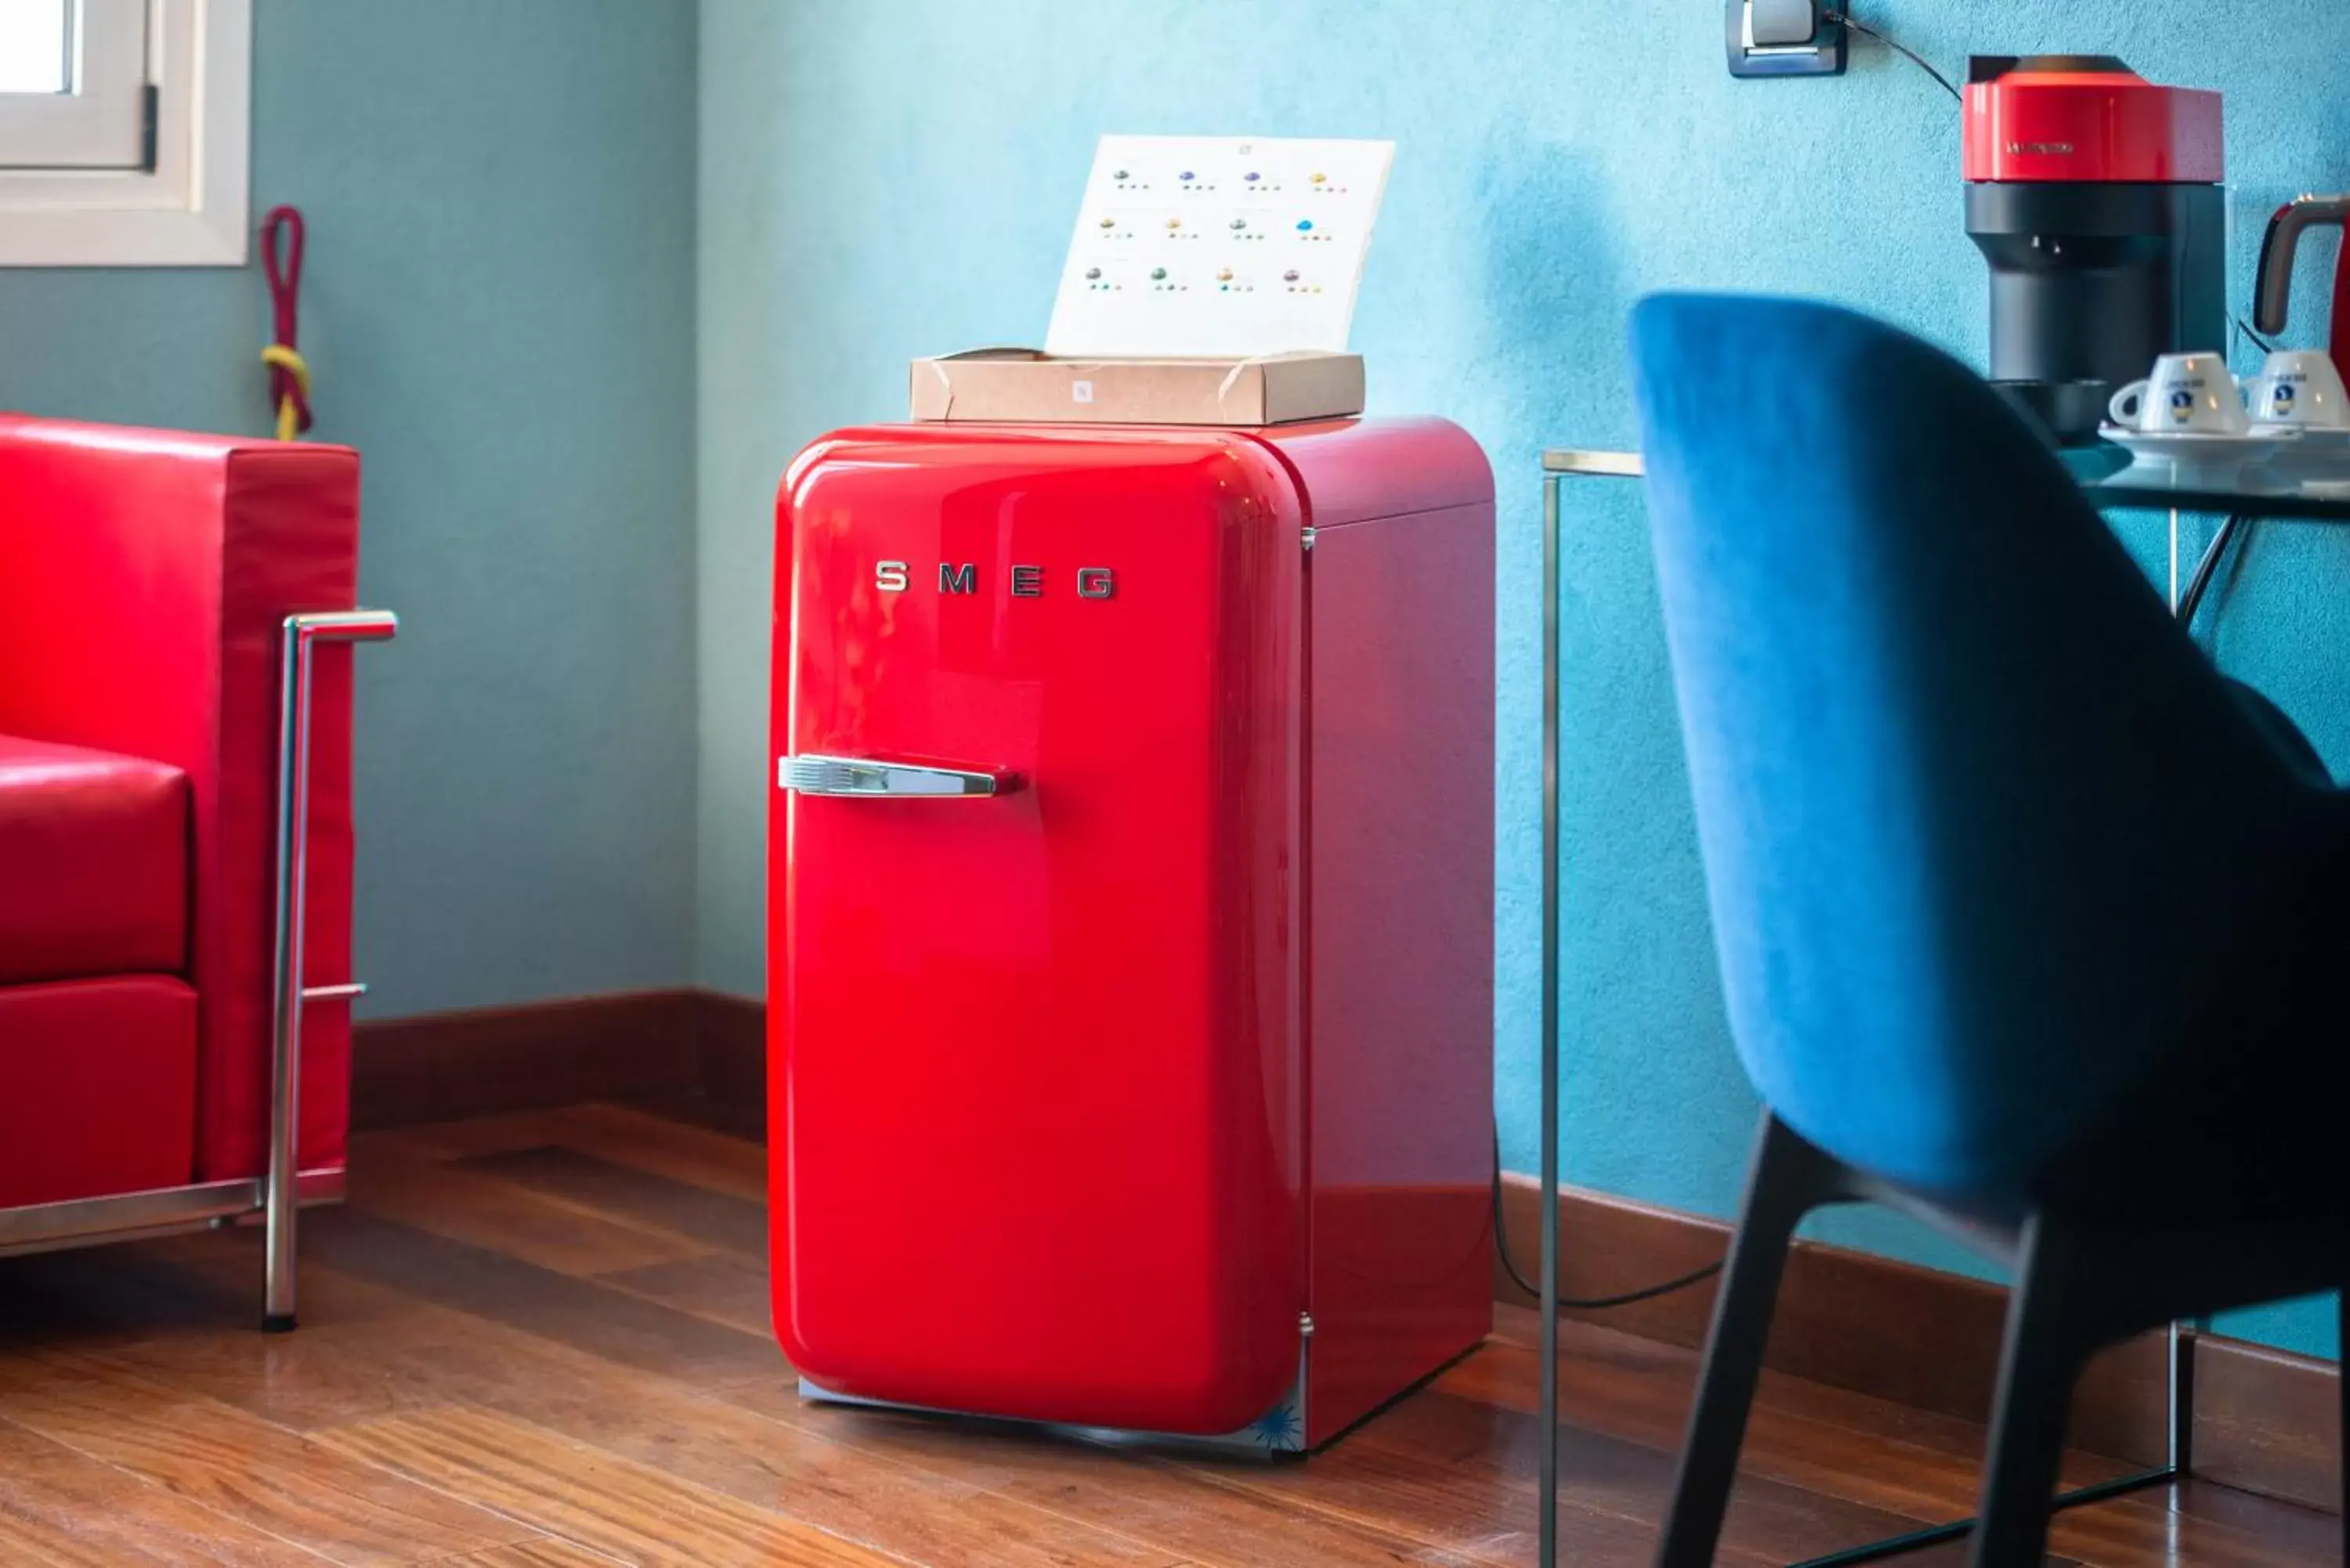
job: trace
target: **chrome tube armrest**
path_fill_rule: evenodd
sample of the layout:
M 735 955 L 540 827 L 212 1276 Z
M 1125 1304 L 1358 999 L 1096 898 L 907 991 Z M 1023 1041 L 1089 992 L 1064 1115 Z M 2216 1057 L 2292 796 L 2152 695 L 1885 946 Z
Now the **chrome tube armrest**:
M 273 960 L 271 1130 L 265 1207 L 266 1264 L 264 1329 L 282 1333 L 295 1325 L 295 1261 L 301 1042 L 304 1008 L 309 1001 L 350 1000 L 364 992 L 364 985 L 343 983 L 306 989 L 303 983 L 308 832 L 314 655 L 317 644 L 383 641 L 397 636 L 399 618 L 385 610 L 353 610 L 291 614 L 283 621 Z

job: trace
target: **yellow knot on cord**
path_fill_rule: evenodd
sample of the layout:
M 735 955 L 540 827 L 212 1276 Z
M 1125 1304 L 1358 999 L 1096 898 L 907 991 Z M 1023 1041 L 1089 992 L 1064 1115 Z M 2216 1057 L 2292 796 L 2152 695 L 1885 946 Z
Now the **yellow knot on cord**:
M 281 205 L 269 212 L 260 230 L 263 266 L 271 299 L 273 320 L 272 342 L 261 351 L 261 359 L 269 370 L 269 395 L 276 418 L 276 437 L 288 442 L 311 427 L 310 377 L 307 363 L 296 349 L 298 293 L 305 240 L 303 218 L 296 208 Z
M 292 441 L 299 432 L 303 403 L 307 401 L 310 392 L 310 374 L 306 361 L 296 349 L 286 344 L 273 343 L 263 348 L 260 358 L 265 366 L 286 372 L 298 389 L 299 400 L 292 395 L 280 398 L 276 412 L 276 439 Z

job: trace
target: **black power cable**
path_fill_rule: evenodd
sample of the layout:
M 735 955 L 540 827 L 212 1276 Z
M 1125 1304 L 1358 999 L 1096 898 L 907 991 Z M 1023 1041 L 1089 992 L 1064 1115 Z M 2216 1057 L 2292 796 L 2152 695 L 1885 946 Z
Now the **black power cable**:
M 2181 625 L 2190 627 L 2218 566 L 2229 546 L 2249 521 L 2242 514 L 2231 514 L 2226 517 L 2201 556 L 2180 598 L 2176 618 Z
M 1724 1265 L 1719 1261 L 1686 1275 L 1617 1295 L 1596 1298 L 1561 1298 L 1558 1304 L 1562 1310 L 1601 1311 L 1627 1306 L 1669 1294 L 1700 1283 L 1720 1273 Z M 1523 1292 L 1540 1300 L 1541 1290 L 1521 1272 L 1513 1255 L 1507 1237 L 1503 1200 L 1497 1124 L 1494 1136 L 1495 1170 L 1492 1191 L 1492 1222 L 1497 1256 L 1509 1278 Z
M 1961 90 L 1934 67 L 1916 53 L 1882 32 L 1853 17 L 1846 11 L 1831 10 L 1824 13 L 1824 19 L 1832 23 L 1839 22 L 1851 29 L 1873 39 L 1897 53 L 1922 70 L 1955 99 L 1964 102 Z

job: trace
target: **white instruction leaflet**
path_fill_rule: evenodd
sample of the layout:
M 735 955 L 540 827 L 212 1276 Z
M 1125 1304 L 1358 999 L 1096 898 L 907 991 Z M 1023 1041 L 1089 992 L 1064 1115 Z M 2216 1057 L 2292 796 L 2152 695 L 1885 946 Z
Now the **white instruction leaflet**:
M 1358 284 L 1393 151 L 1392 142 L 1296 139 L 1107 136 L 1098 145 L 1044 347 L 1050 356 L 1068 358 L 1253 357 L 1298 350 L 1346 351 Z

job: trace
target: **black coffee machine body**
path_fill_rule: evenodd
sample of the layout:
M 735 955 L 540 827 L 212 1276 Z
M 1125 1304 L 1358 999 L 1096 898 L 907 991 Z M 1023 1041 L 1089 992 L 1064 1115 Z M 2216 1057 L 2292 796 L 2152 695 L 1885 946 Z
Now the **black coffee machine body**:
M 2147 374 L 2158 355 L 2188 351 L 2223 352 L 2226 347 L 2225 211 L 2220 99 L 2217 94 L 2149 85 L 2110 57 L 1977 57 L 1971 64 L 1965 109 L 1966 224 L 1991 267 L 1990 375 L 1995 384 L 2064 443 L 2092 439 L 2117 388 Z

